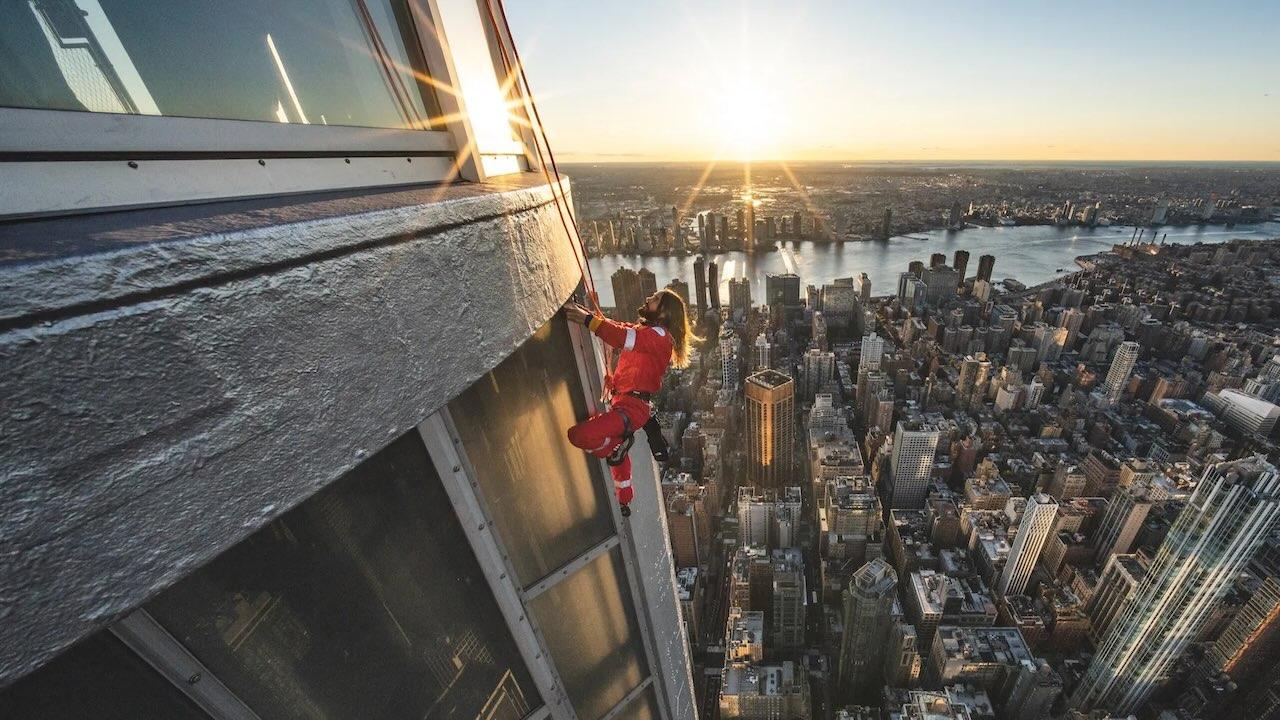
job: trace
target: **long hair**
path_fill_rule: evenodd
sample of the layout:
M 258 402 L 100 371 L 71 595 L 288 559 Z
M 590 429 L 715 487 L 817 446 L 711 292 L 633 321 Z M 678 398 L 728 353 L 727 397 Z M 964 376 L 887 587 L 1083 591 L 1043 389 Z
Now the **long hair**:
M 672 364 L 679 368 L 687 367 L 689 360 L 689 347 L 691 343 L 702 339 L 693 333 L 688 319 L 686 302 L 678 293 L 669 288 L 659 291 L 659 320 L 671 335 L 673 350 Z

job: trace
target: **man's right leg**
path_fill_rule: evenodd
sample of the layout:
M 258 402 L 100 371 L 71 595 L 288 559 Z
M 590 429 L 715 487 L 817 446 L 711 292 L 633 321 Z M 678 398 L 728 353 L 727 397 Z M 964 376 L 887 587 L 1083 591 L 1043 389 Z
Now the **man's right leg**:
M 569 428 L 567 433 L 569 441 L 575 446 L 601 458 L 606 458 L 615 447 L 623 440 L 625 424 L 621 414 L 614 409 L 598 414 Z

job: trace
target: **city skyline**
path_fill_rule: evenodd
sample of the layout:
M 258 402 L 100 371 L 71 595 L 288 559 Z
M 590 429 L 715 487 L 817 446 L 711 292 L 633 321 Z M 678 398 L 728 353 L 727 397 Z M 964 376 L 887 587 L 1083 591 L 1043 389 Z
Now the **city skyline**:
M 751 160 L 832 161 L 1280 161 L 1280 140 L 1271 129 L 1280 125 L 1280 59 L 1270 51 L 1269 29 L 1280 23 L 1280 6 L 1259 2 L 1232 2 L 1215 6 L 1211 15 L 1193 3 L 1116 5 L 1096 2 L 1033 7 L 1007 2 L 929 9 L 824 2 L 772 5 L 760 2 L 589 4 L 512 0 L 508 8 L 553 143 L 562 159 L 595 162 Z

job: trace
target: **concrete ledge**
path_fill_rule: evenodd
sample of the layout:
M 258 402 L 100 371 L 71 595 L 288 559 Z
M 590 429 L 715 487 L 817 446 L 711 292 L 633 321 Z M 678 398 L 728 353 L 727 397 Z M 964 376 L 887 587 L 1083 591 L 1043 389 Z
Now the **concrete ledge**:
M 661 491 L 659 469 L 653 458 L 644 432 L 637 432 L 631 452 L 634 495 L 632 515 L 624 522 L 622 537 L 624 550 L 635 557 L 645 601 L 644 607 L 637 610 L 646 614 L 657 653 L 661 656 L 661 666 L 653 669 L 659 702 L 667 702 L 670 720 L 697 720 L 696 701 L 693 692 L 691 653 L 683 624 L 664 505 Z
M 0 538 L 0 686 L 30 670 L 70 644 L 124 614 L 329 483 L 429 415 L 505 358 L 551 317 L 581 279 L 548 187 L 525 176 L 507 184 L 461 186 L 452 194 L 432 188 L 335 198 L 161 224 L 108 228 L 81 238 L 82 254 L 0 263 L 0 390 L 6 402 L 0 420 Z

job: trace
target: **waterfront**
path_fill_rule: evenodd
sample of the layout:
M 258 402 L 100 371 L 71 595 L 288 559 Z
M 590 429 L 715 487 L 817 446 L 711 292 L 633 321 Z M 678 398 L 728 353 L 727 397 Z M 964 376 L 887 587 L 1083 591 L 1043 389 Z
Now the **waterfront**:
M 1110 250 L 1113 244 L 1127 242 L 1135 230 L 1127 226 L 1094 228 L 1039 226 L 980 227 L 957 231 L 940 230 L 895 237 L 886 242 L 858 242 L 836 243 L 785 242 L 778 251 L 757 253 L 729 252 L 716 255 L 723 284 L 731 277 L 747 277 L 751 282 L 753 302 L 763 302 L 763 287 L 765 274 L 795 272 L 805 284 L 821 285 L 834 279 L 866 273 L 871 278 L 873 295 L 894 293 L 898 276 L 912 260 L 927 261 L 931 253 L 944 252 L 949 264 L 956 249 L 970 252 L 968 275 L 975 273 L 979 255 L 995 255 L 995 279 L 1014 278 L 1030 286 L 1076 270 L 1075 257 Z M 609 255 L 591 258 L 590 265 L 603 306 L 614 304 L 610 276 L 618 267 L 647 268 L 655 274 L 660 287 L 677 277 L 692 285 L 694 255 L 682 256 Z M 1253 225 L 1239 225 L 1231 229 L 1218 225 L 1158 228 L 1157 239 L 1167 233 L 1169 244 L 1220 243 L 1236 238 L 1259 239 L 1280 237 L 1280 221 Z M 727 303 L 727 288 L 722 286 L 721 299 Z

